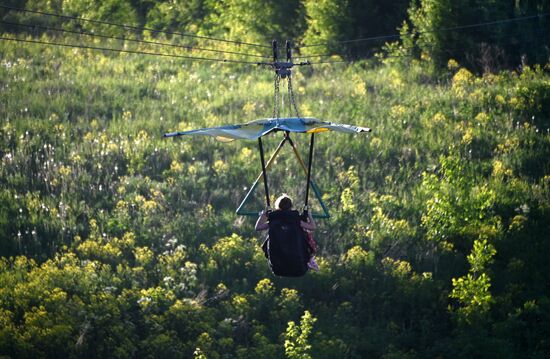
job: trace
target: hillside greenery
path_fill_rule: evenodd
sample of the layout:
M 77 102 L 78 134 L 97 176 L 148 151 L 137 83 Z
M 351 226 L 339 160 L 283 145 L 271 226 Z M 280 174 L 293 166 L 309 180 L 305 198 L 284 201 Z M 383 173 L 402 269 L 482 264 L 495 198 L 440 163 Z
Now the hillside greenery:
M 547 60 L 500 71 L 464 58 L 450 59 L 434 50 L 419 33 L 391 44 L 375 58 L 349 63 L 320 63 L 293 69 L 293 85 L 301 115 L 371 127 L 373 133 L 353 135 L 326 133 L 317 135 L 313 174 L 332 216 L 315 231 L 320 269 L 296 280 L 272 276 L 260 247 L 264 235 L 253 231 L 255 218 L 236 216 L 235 210 L 261 169 L 255 141 L 218 142 L 210 138 L 162 138 L 165 132 L 249 121 L 273 115 L 273 71 L 256 65 L 206 62 L 164 57 L 0 41 L 0 357 L 19 358 L 463 358 L 547 358 L 550 354 L 550 263 L 550 65 Z M 269 174 L 273 197 L 286 191 L 300 207 L 306 178 L 289 148 L 284 148 Z M 440 15 L 437 0 L 422 0 L 407 9 L 410 22 L 427 25 L 427 13 Z M 137 25 L 151 25 L 148 13 L 162 10 L 161 2 L 127 1 Z M 25 5 L 57 12 L 72 6 L 87 17 L 91 1 L 29 2 Z M 80 44 L 147 51 L 149 46 L 119 39 L 81 39 Z M 311 3 L 299 2 L 292 10 L 305 17 L 303 25 L 287 36 L 311 36 Z M 39 32 L 8 34 L 23 39 L 47 42 L 71 40 Z M 195 21 L 211 2 L 193 1 L 186 18 Z M 232 32 L 230 11 L 204 24 L 223 24 Z M 250 205 L 256 211 L 262 210 L 263 188 L 259 186 Z M 269 153 L 279 143 L 281 134 L 271 134 L 264 141 Z M 308 137 L 292 137 L 306 158 Z M 180 54 L 180 48 L 163 48 L 166 53 Z M 285 97 L 282 116 L 291 113 Z M 188 30 L 214 34 L 218 31 L 192 28 Z M 407 42 L 419 47 L 412 52 Z
M 493 72 L 527 65 L 546 64 L 550 55 L 550 4 L 547 0 L 524 0 L 506 1 L 484 0 L 287 0 L 225 0 L 221 1 L 203 0 L 170 1 L 166 0 L 104 0 L 99 2 L 90 0 L 5 0 L 0 8 L 0 31 L 38 36 L 45 33 L 55 37 L 71 37 L 78 42 L 89 41 L 90 35 L 148 39 L 168 39 L 173 45 L 184 46 L 193 54 L 199 53 L 191 47 L 224 47 L 234 51 L 235 41 L 258 44 L 266 47 L 247 47 L 247 52 L 268 56 L 271 40 L 276 39 L 282 42 L 291 40 L 297 54 L 304 60 L 317 61 L 329 55 L 337 55 L 349 60 L 370 57 L 384 48 L 391 56 L 429 57 L 438 68 L 445 67 L 448 60 L 453 59 L 474 73 Z M 229 44 L 205 42 L 204 37 L 228 39 L 234 42 Z
M 290 280 L 271 276 L 259 245 L 262 236 L 253 232 L 253 219 L 237 217 L 233 211 L 259 170 L 259 158 L 253 141 L 226 144 L 198 138 L 162 139 L 164 131 L 240 122 L 272 115 L 272 74 L 269 70 L 222 64 L 216 65 L 146 57 L 2 42 L 1 77 L 2 90 L 0 246 L 0 354 L 15 357 L 270 357 L 313 358 L 356 357 L 543 357 L 549 353 L 548 240 L 550 217 L 549 129 L 550 77 L 541 66 L 477 77 L 452 61 L 445 77 L 426 78 L 423 62 L 412 61 L 406 71 L 393 64 L 322 65 L 294 73 L 301 114 L 347 123 L 367 125 L 374 129 L 372 136 L 318 136 L 314 174 L 333 216 L 318 225 L 320 272 Z M 287 191 L 300 199 L 304 179 L 290 152 L 283 152 L 270 177 L 275 191 Z M 270 150 L 279 141 L 275 136 L 266 139 Z M 298 143 L 305 146 L 307 139 L 297 137 Z

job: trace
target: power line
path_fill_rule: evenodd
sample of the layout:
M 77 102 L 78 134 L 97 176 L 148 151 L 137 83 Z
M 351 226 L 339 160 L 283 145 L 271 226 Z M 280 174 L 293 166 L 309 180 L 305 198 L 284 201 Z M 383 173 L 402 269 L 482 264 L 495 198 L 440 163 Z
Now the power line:
M 16 23 L 9 22 L 0 20 L 0 24 L 1 23 L 13 26 L 17 26 L 31 28 L 37 28 L 46 30 L 50 31 L 54 31 L 73 34 L 82 35 L 101 38 L 119 40 L 140 43 L 157 45 L 166 46 L 185 49 L 186 50 L 197 50 L 210 52 L 230 54 L 246 56 L 253 57 L 265 58 L 269 58 L 269 56 L 229 51 L 206 48 L 198 47 L 187 45 L 179 45 L 161 42 L 152 41 L 121 37 L 111 36 L 106 35 L 102 34 L 96 34 L 88 32 L 79 31 L 62 29 L 39 25 L 35 25 Z
M 326 57 L 339 56 L 340 55 L 336 52 L 332 52 L 334 53 L 319 53 L 308 55 L 308 54 L 297 56 L 295 57 L 300 58 L 321 58 Z M 383 48 L 379 48 L 372 46 L 370 47 L 366 47 L 366 50 L 361 52 L 365 52 L 368 50 L 383 50 Z M 415 46 L 407 47 L 402 47 L 399 49 L 403 49 L 405 50 L 419 48 L 419 47 L 420 46 L 416 45 Z M 445 49 L 449 51 L 453 51 L 456 49 Z M 436 48 L 438 47 L 432 46 L 430 47 L 432 48 Z M 364 46 L 361 46 L 360 49 L 364 48 Z M 427 46 L 423 46 L 424 49 Z
M 373 37 L 363 38 L 350 40 L 334 41 L 329 41 L 321 43 L 312 44 L 308 44 L 295 47 L 293 48 L 296 49 L 300 49 L 304 48 L 317 47 L 333 44 L 341 44 L 359 42 L 371 41 L 385 39 L 400 38 L 401 34 L 396 34 L 394 35 L 385 35 Z
M 178 32 L 172 32 L 144 27 L 139 27 L 123 24 L 119 24 L 101 20 L 97 20 L 82 18 L 78 17 L 44 12 L 36 10 L 31 10 L 13 7 L 0 4 L 1 8 L 22 12 L 32 13 L 61 18 L 80 21 L 113 26 L 123 28 L 128 30 L 149 31 L 156 33 L 161 33 L 169 35 L 174 35 L 184 37 L 189 37 L 201 39 L 228 43 L 266 48 L 270 48 L 272 46 L 232 40 L 228 40 L 224 39 L 199 35 L 193 34 L 189 34 Z
M 225 59 L 219 59 L 203 57 L 189 56 L 170 54 L 164 53 L 143 51 L 118 49 L 75 44 L 68 44 L 53 42 L 49 42 L 34 40 L 11 38 L 0 36 L 0 40 L 30 43 L 65 47 L 86 49 L 124 53 L 147 55 L 186 59 L 191 60 L 218 62 L 253 65 L 262 65 L 273 66 L 273 63 L 259 62 Z M 313 61 L 315 62 L 308 61 L 294 64 L 295 66 L 324 64 L 351 63 L 363 60 L 368 60 L 373 57 L 368 58 L 359 58 L 351 60 L 329 60 Z M 398 58 L 413 57 L 413 54 L 401 55 L 390 55 L 386 54 L 383 58 Z M 416 48 L 415 46 L 411 47 L 404 47 L 400 50 L 410 50 Z M 321 56 L 325 57 L 329 57 L 337 54 L 328 54 Z M 458 50 L 460 49 L 444 49 L 449 52 Z M 303 58 L 308 56 L 297 56 L 297 58 Z
M 310 65 L 327 64 L 344 63 L 350 63 L 358 61 L 359 60 L 334 60 L 332 61 L 324 61 L 310 62 Z
M 0 40 L 40 44 L 56 46 L 77 48 L 125 53 L 159 56 L 203 61 L 220 62 L 242 64 L 266 65 L 273 66 L 273 63 L 259 62 L 225 59 L 220 59 L 204 57 L 179 55 L 156 52 L 118 49 L 75 44 L 70 44 L 13 38 L 9 38 L 0 36 Z M 308 61 L 294 64 L 295 66 L 324 64 L 347 63 L 351 63 L 362 60 L 367 60 L 371 58 L 358 58 L 351 60 L 338 60 L 318 61 L 312 62 Z M 85 35 L 95 36 L 121 40 L 134 41 L 148 43 L 155 43 L 143 40 L 129 39 L 96 34 L 82 33 Z M 315 54 L 310 56 L 306 55 L 296 56 L 297 58 L 326 57 L 330 57 L 338 54 Z M 0 20 L 1 23 L 31 27 L 48 28 L 40 25 L 31 25 L 10 23 Z M 384 58 L 393 58 L 412 57 L 415 56 L 411 54 L 405 55 L 389 55 L 385 54 Z M 234 54 L 239 54 L 247 56 L 261 56 L 257 55 L 210 49 L 213 51 Z M 201 48 L 181 46 L 163 43 L 156 43 L 156 44 L 178 47 L 196 49 L 201 49 Z M 402 47 L 401 50 L 409 50 L 417 48 L 416 45 L 411 47 Z M 73 33 L 81 34 L 80 32 L 57 29 L 52 29 Z M 448 52 L 457 50 L 459 49 L 443 49 Z
M 326 60 L 316 61 L 312 62 L 308 61 L 308 64 L 313 65 L 322 64 L 345 63 L 351 63 L 363 60 L 367 60 L 372 59 L 372 55 L 371 57 L 366 57 L 358 58 L 350 60 Z M 413 54 L 391 55 L 387 54 L 383 54 L 383 59 L 392 58 L 399 58 L 414 57 L 417 55 Z M 442 50 L 449 54 L 464 49 L 463 46 L 459 48 L 442 48 Z M 419 48 L 416 46 L 411 46 L 409 47 L 402 47 L 398 50 L 413 50 Z M 325 55 L 320 55 L 317 57 L 326 57 L 337 56 L 337 54 L 329 54 Z M 523 41 L 527 43 L 537 41 L 538 39 L 532 37 L 531 41 Z M 438 46 L 429 46 L 428 49 L 438 49 Z M 295 56 L 298 58 L 308 58 L 308 56 Z M 376 53 L 373 55 L 376 56 Z
M 185 59 L 203 61 L 219 62 L 241 64 L 256 65 L 260 64 L 258 62 L 224 59 L 217 59 L 213 58 L 179 55 L 163 53 L 132 50 L 127 50 L 92 46 L 75 44 L 68 44 L 35 40 L 12 38 L 0 36 L 0 40 L 1 40 L 30 43 L 57 46 L 63 47 L 87 49 L 96 50 L 135 54 L 159 56 Z
M 335 55 L 339 55 L 335 52 L 331 53 L 316 53 L 309 55 L 310 54 L 306 54 L 296 57 L 313 58 L 317 58 L 330 57 Z M 356 47 L 355 48 L 355 49 L 360 48 L 360 49 L 365 47 L 368 46 L 367 49 L 367 50 L 371 49 L 370 50 L 376 49 L 374 46 L 364 45 Z M 415 46 L 407 48 L 410 49 L 414 48 L 417 46 Z M 340 49 L 344 50 L 347 48 L 343 47 Z
M 536 18 L 544 17 L 550 15 L 550 13 L 543 13 L 534 15 L 513 18 L 481 23 L 459 26 L 452 27 L 426 31 L 416 33 L 416 34 L 433 33 L 448 31 L 454 31 L 497 24 L 528 20 Z M 309 44 L 299 46 L 294 48 L 297 49 L 312 47 L 318 47 L 333 44 L 342 44 L 353 43 L 386 39 L 396 38 L 400 38 L 402 36 L 399 34 L 393 34 L 391 35 L 384 35 L 372 37 L 338 41 L 328 41 L 323 43 Z
M 357 62 L 363 60 L 369 60 L 373 58 L 371 57 L 369 58 L 359 58 L 351 60 L 325 60 L 313 62 L 309 62 L 310 65 L 327 64 L 349 63 L 352 63 Z M 414 57 L 414 55 L 412 54 L 400 55 L 386 55 L 388 54 L 384 55 L 383 59 L 390 58 L 397 58 Z
M 321 54 L 303 55 L 297 55 L 294 57 L 299 58 L 318 58 L 329 57 L 334 56 L 339 54 L 333 53 L 324 53 L 326 54 Z

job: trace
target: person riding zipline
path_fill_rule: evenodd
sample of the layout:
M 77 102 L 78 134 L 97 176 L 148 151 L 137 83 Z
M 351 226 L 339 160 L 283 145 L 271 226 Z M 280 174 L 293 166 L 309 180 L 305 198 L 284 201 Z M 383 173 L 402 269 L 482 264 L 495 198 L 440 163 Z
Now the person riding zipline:
M 256 231 L 269 230 L 269 235 L 262 247 L 274 274 L 284 276 L 299 276 L 304 275 L 308 268 L 318 270 L 318 266 L 313 256 L 316 246 L 311 234 L 316 228 L 316 224 L 310 212 L 309 211 L 305 222 L 297 210 L 292 210 L 292 200 L 286 195 L 282 195 L 275 202 L 276 211 L 262 211 L 256 223 L 255 228 Z
M 309 65 L 309 62 L 293 63 L 291 42 L 286 43 L 286 62 L 278 62 L 278 46 L 275 39 L 272 44 L 273 62 L 258 62 L 257 65 L 268 66 L 275 71 L 274 104 L 273 116 L 240 124 L 236 124 L 165 133 L 163 137 L 173 137 L 193 135 L 210 136 L 224 142 L 236 140 L 257 140 L 259 151 L 262 171 L 237 209 L 239 215 L 256 215 L 256 211 L 251 212 L 244 209 L 245 204 L 256 188 L 259 181 L 263 178 L 267 210 L 271 206 L 270 201 L 267 171 L 282 147 L 286 143 L 290 144 L 299 162 L 306 173 L 305 200 L 304 206 L 308 214 L 302 220 L 298 211 L 292 210 L 292 202 L 288 196 L 282 196 L 277 202 L 275 211 L 262 211 L 255 227 L 257 231 L 269 229 L 269 234 L 262 246 L 274 275 L 296 277 L 303 276 L 309 268 L 319 270 L 313 255 L 316 249 L 311 233 L 316 227 L 308 208 L 309 189 L 312 188 L 324 212 L 319 218 L 329 218 L 328 211 L 312 178 L 312 168 L 314 148 L 314 140 L 316 133 L 332 131 L 348 133 L 370 132 L 371 128 L 345 124 L 341 124 L 309 117 L 302 117 L 294 100 L 294 93 L 292 87 L 292 68 L 296 66 Z M 310 141 L 307 168 L 290 136 L 291 133 L 310 134 Z M 262 138 L 278 132 L 283 132 L 283 138 L 269 160 L 265 161 Z M 280 117 L 279 105 L 280 99 L 279 92 L 281 79 L 287 79 L 291 117 Z

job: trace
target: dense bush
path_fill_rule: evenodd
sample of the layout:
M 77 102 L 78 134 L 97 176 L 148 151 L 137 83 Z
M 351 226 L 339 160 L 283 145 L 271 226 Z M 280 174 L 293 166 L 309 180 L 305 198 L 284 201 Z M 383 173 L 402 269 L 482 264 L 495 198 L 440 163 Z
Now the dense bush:
M 259 171 L 259 158 L 254 142 L 239 141 L 225 144 L 202 138 L 162 139 L 162 132 L 238 122 L 272 115 L 272 72 L 227 64 L 216 65 L 170 59 L 1 42 L 0 70 L 0 302 L 0 357 L 99 357 L 264 358 L 405 357 L 548 357 L 550 291 L 547 284 L 550 219 L 550 108 L 548 67 L 535 66 L 479 77 L 452 60 L 446 73 L 430 78 L 432 62 L 426 58 L 398 64 L 321 64 L 308 71 L 295 70 L 293 78 L 301 114 L 339 122 L 367 125 L 375 130 L 370 136 L 317 135 L 314 175 L 333 217 L 319 224 L 317 235 L 320 271 L 296 280 L 272 277 L 259 246 L 261 236 L 253 232 L 254 219 L 237 217 L 233 212 Z M 288 190 L 300 204 L 304 177 L 291 152 L 285 148 L 269 175 L 275 194 Z M 276 135 L 265 137 L 266 149 L 272 151 L 280 139 Z M 293 137 L 305 156 L 307 138 Z M 260 185 L 254 199 L 260 211 L 263 193 Z
M 280 41 L 291 40 L 302 59 L 322 62 L 335 55 L 351 60 L 370 58 L 385 48 L 395 61 L 408 63 L 411 58 L 430 60 L 437 69 L 445 68 L 448 60 L 455 59 L 463 66 L 476 72 L 495 72 L 527 65 L 546 64 L 550 55 L 550 19 L 548 15 L 550 5 L 547 1 L 441 0 L 342 0 L 334 1 L 286 0 L 272 1 L 225 0 L 221 1 L 199 0 L 176 1 L 156 0 L 106 0 L 99 2 L 88 0 L 54 1 L 36 0 L 10 1 L 0 8 L 0 31 L 37 36 L 46 33 L 52 36 L 79 43 L 108 36 L 131 39 L 144 39 L 167 43 L 180 52 L 185 49 L 187 54 L 255 60 L 271 57 L 270 42 L 275 39 Z M 230 40 L 229 44 L 202 40 L 212 38 Z M 219 50 L 238 52 L 239 56 L 218 53 Z M 121 41 L 112 41 L 114 45 L 121 46 Z M 63 16 L 50 16 L 45 14 L 60 14 Z

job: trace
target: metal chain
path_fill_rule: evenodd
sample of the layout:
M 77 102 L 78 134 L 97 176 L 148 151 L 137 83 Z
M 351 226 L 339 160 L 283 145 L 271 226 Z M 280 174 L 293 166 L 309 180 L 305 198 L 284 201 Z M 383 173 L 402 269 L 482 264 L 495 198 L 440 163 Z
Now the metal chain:
M 277 73 L 275 76 L 274 89 L 274 103 L 273 118 L 279 118 L 280 114 L 279 105 L 279 93 L 280 81 L 280 77 Z
M 291 111 L 292 113 L 292 109 L 293 107 L 296 115 L 296 117 L 300 118 L 301 117 L 298 110 L 296 103 L 294 94 L 292 84 L 291 76 L 288 76 L 288 91 L 290 99 Z
M 281 99 L 281 103 L 280 105 L 281 111 L 284 113 L 282 114 L 284 117 L 285 113 L 285 95 L 283 94 L 284 95 L 279 95 L 280 99 Z

